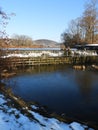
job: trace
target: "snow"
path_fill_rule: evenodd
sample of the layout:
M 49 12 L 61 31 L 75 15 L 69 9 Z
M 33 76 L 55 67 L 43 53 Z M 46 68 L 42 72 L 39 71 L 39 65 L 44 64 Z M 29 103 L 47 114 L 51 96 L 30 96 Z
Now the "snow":
M 17 109 L 7 105 L 7 101 L 4 95 L 0 94 L 0 130 L 85 130 L 86 127 L 89 130 L 95 130 L 91 128 L 89 128 L 87 127 L 89 126 L 86 126 L 77 122 L 73 122 L 69 124 L 67 123 L 60 122 L 60 121 L 54 118 L 50 118 L 44 117 L 38 113 L 35 112 L 31 110 L 28 110 L 29 114 L 30 112 L 36 120 L 32 119 L 30 119 L 30 118 L 25 115 L 27 114 L 23 114 Z M 35 108 L 37 107 L 32 106 Z
M 44 56 L 53 57 L 63 56 L 64 54 L 64 50 L 63 52 L 61 51 L 55 52 L 47 51 L 44 51 L 40 52 L 29 52 L 28 54 L 22 53 L 24 54 L 20 53 L 15 53 L 17 54 L 14 53 L 10 54 L 10 53 L 5 56 L 1 56 L 4 58 L 13 57 L 26 57 L 24 58 L 29 57 L 40 57 Z M 76 56 L 74 55 L 83 56 L 97 56 L 98 55 L 96 51 L 82 50 L 71 49 L 71 56 Z
M 40 108 L 34 105 L 31 105 L 32 108 L 36 110 L 36 109 Z
M 17 53 L 19 54 L 16 54 L 12 53 L 14 54 L 9 54 L 5 56 L 3 56 L 3 58 L 14 57 L 40 57 L 44 55 L 49 56 L 55 57 L 60 56 L 64 55 L 63 54 L 62 52 L 54 53 L 56 52 L 45 51 L 41 51 L 43 52 L 30 52 L 27 54 L 23 53 L 25 54 Z
M 96 51 L 83 50 L 71 50 L 71 52 L 72 56 L 76 55 L 81 56 L 97 56 L 98 55 Z

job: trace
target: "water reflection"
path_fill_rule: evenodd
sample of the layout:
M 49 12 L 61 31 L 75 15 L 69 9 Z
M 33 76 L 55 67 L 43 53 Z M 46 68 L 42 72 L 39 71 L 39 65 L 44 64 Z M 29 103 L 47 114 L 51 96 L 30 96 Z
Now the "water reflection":
M 40 103 L 40 104 L 48 106 L 49 110 L 54 111 L 61 114 L 64 113 L 68 115 L 72 115 L 72 116 L 81 120 L 88 120 L 94 122 L 98 122 L 98 116 L 97 118 L 98 112 L 98 86 L 98 73 L 96 73 L 92 71 L 81 71 L 73 70 L 71 66 L 67 66 L 63 65 L 57 66 L 53 65 L 55 66 L 45 66 L 35 67 L 28 69 L 18 71 L 18 75 L 10 79 L 10 86 L 12 86 L 13 92 L 17 95 L 21 96 L 24 100 L 29 101 L 35 101 Z M 14 87 L 13 81 L 15 81 L 15 85 Z
M 85 72 L 81 71 L 82 72 L 77 72 L 76 76 L 75 77 L 76 82 L 80 90 L 80 92 L 83 98 L 87 100 L 87 101 L 91 101 L 89 99 L 91 95 L 92 91 L 93 83 L 93 75 L 88 72 L 89 73 Z

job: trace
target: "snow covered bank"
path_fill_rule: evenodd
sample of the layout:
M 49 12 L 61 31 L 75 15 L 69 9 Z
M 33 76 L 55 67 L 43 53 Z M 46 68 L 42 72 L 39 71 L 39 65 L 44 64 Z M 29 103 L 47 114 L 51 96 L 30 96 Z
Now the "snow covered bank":
M 9 99 L 6 99 L 4 95 L 0 94 L 0 130 L 95 130 L 91 128 L 89 128 L 86 126 L 82 124 L 75 122 L 69 123 L 71 124 L 61 122 L 58 120 L 54 118 L 48 118 L 44 117 L 41 115 L 40 114 L 28 109 L 29 113 L 31 113 L 31 114 L 36 120 L 31 119 L 28 117 L 27 117 L 25 113 L 23 114 L 17 109 L 13 107 L 11 106 L 13 105 L 8 105 L 10 101 Z M 33 109 L 35 109 L 37 108 L 33 106 Z

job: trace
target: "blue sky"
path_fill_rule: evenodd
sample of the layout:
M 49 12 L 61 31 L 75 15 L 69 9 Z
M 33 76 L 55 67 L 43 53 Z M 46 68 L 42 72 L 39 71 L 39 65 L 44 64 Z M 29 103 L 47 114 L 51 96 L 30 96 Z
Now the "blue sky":
M 73 19 L 77 18 L 77 17 L 81 16 L 84 9 L 84 3 L 87 1 L 85 0 L 0 0 L 0 5 L 5 12 L 10 13 L 14 12 L 17 15 L 13 17 L 12 17 L 7 27 L 7 34 L 8 32 L 9 36 L 13 36 L 13 34 L 26 35 L 32 37 L 33 40 L 40 39 L 47 39 L 54 40 L 60 42 L 60 36 L 64 31 L 67 27 L 69 22 Z

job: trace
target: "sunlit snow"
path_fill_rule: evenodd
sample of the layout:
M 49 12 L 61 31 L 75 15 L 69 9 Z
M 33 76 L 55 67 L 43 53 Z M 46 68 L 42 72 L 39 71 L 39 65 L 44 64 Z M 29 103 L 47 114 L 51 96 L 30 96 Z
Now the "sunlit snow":
M 25 114 L 23 114 L 18 110 L 16 108 L 12 108 L 12 107 L 7 105 L 7 101 L 5 97 L 3 96 L 5 95 L 0 94 L 0 130 L 85 130 L 85 128 L 88 128 L 88 130 L 95 130 L 91 128 L 89 128 L 86 126 L 82 124 L 75 122 L 69 123 L 71 124 L 61 122 L 54 118 L 48 118 L 44 117 L 38 113 L 34 112 L 35 111 L 28 110 L 33 116 L 36 120 L 32 120 L 28 118 Z M 36 107 L 35 107 L 31 106 L 36 109 L 38 108 Z M 38 122 L 36 121 L 37 119 L 38 121 Z

